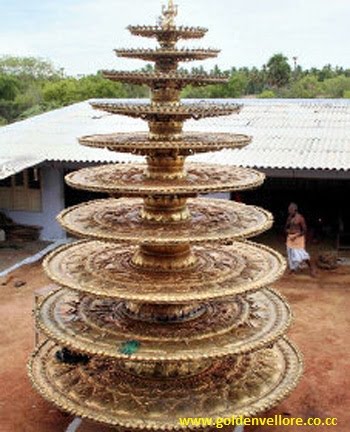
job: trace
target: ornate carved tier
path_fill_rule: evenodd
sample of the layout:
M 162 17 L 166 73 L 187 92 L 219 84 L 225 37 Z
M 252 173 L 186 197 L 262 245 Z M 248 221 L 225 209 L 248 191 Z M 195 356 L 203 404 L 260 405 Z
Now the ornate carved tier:
M 197 246 L 192 248 L 196 259 L 196 264 L 189 268 L 180 270 L 146 269 L 133 263 L 133 258 L 138 249 L 134 246 L 126 246 L 122 244 L 113 244 L 96 241 L 81 241 L 74 244 L 62 246 L 46 257 L 44 263 L 44 268 L 49 277 L 58 284 L 77 291 L 97 296 L 147 303 L 182 303 L 200 301 L 206 301 L 217 298 L 222 298 L 260 289 L 271 284 L 281 276 L 285 269 L 285 261 L 279 254 L 263 245 L 246 242 L 237 242 L 230 246 L 214 245 Z
M 139 320 L 128 313 L 127 304 L 121 301 L 105 300 L 81 296 L 66 289 L 55 292 L 44 301 L 37 317 L 39 325 L 46 335 L 60 344 L 79 351 L 99 356 L 140 361 L 157 361 L 161 362 L 190 361 L 242 354 L 263 348 L 284 334 L 290 323 L 290 312 L 284 301 L 275 291 L 263 290 L 245 297 L 237 297 L 223 301 L 204 304 L 203 313 L 198 313 L 187 319 L 168 321 L 169 325 L 162 322 Z M 126 354 L 123 349 L 129 340 L 138 340 L 138 349 L 131 354 Z
M 198 153 L 243 147 L 251 142 L 251 137 L 239 134 L 183 131 L 184 121 L 239 113 L 241 106 L 204 103 L 181 104 L 180 95 L 183 86 L 223 83 L 228 77 L 180 72 L 177 68 L 179 62 L 217 57 L 218 50 L 175 48 L 179 39 L 201 38 L 207 29 L 176 26 L 177 6 L 169 0 L 156 26 L 132 26 L 128 29 L 135 35 L 156 38 L 160 46 L 154 49 L 115 50 L 120 57 L 137 58 L 156 63 L 153 72 L 103 72 L 106 79 L 150 86 L 151 100 L 149 104 L 93 102 L 93 107 L 110 113 L 140 118 L 148 122 L 148 132 L 93 135 L 80 138 L 80 143 L 86 146 L 146 156 L 146 164 L 108 165 L 84 169 L 66 176 L 67 183 L 74 188 L 109 193 L 113 198 L 93 201 L 64 210 L 57 219 L 72 234 L 89 239 L 61 246 L 44 259 L 44 270 L 59 288 L 40 303 L 36 315 L 37 325 L 48 339 L 33 355 L 28 369 L 34 385 L 45 398 L 64 410 L 79 416 L 117 427 L 119 432 L 179 431 L 185 429 L 179 423 L 179 417 L 212 417 L 253 416 L 272 408 L 293 390 L 302 372 L 302 361 L 298 352 L 284 336 L 290 323 L 290 310 L 283 298 L 268 287 L 282 275 L 285 269 L 285 261 L 282 256 L 268 247 L 244 240 L 269 228 L 272 223 L 272 214 L 259 208 L 230 201 L 196 198 L 199 194 L 250 189 L 259 186 L 264 181 L 264 175 L 253 170 L 236 167 L 185 163 L 186 157 Z
M 131 25 L 127 27 L 132 35 L 150 38 L 156 38 L 161 47 L 174 47 L 177 41 L 181 39 L 198 39 L 203 37 L 206 33 L 207 29 L 203 27 L 176 26 L 174 21 L 177 14 L 177 6 L 169 2 L 167 9 L 164 5 L 162 9 L 162 16 L 159 17 L 158 24 L 154 26 L 138 25 L 137 26 Z
M 145 49 L 120 49 L 114 50 L 118 57 L 121 57 L 135 59 L 139 59 L 155 63 L 155 67 L 157 71 L 168 72 L 176 70 L 179 62 L 186 62 L 196 60 L 203 60 L 216 57 L 221 50 L 213 49 L 205 49 L 201 48 L 191 49 L 185 48 L 179 49 L 167 48 Z
M 84 418 L 88 418 L 99 422 L 121 427 L 125 430 L 163 430 L 171 431 L 180 430 L 179 417 L 212 417 L 253 416 L 268 410 L 289 395 L 294 388 L 302 372 L 301 359 L 297 350 L 287 339 L 282 338 L 272 348 L 260 350 L 246 355 L 222 358 L 212 362 L 198 374 L 193 369 L 182 376 L 172 376 L 170 370 L 166 379 L 163 374 L 154 373 L 150 376 L 138 375 L 131 369 L 115 360 L 92 357 L 89 362 L 72 365 L 59 362 L 54 355 L 60 347 L 51 342 L 43 344 L 33 356 L 29 366 L 30 375 L 34 385 L 44 397 L 66 411 Z M 157 371 L 157 363 L 152 369 Z
M 131 25 L 126 28 L 134 35 L 149 38 L 156 38 L 159 43 L 163 44 L 166 42 L 171 41 L 172 44 L 182 39 L 199 39 L 205 36 L 207 29 L 203 27 L 172 26 L 168 28 L 164 28 L 164 27 L 160 25 L 152 26 L 135 26 Z
M 142 119 L 148 121 L 155 121 L 164 118 L 169 119 L 169 121 L 182 121 L 190 119 L 194 119 L 196 120 L 210 117 L 225 116 L 234 113 L 238 113 L 241 109 L 241 105 L 235 104 L 218 104 L 205 102 L 194 104 L 175 104 L 177 105 L 160 103 L 148 104 L 130 104 L 110 102 L 111 103 L 93 102 L 91 104 L 93 108 L 105 111 L 112 114 L 118 114 Z
M 217 165 L 201 164 L 185 164 L 185 176 L 177 179 L 161 179 L 153 178 L 147 175 L 147 164 L 129 164 L 131 165 L 116 164 L 82 169 L 78 171 L 68 174 L 65 178 L 66 183 L 73 188 L 98 192 L 103 192 L 113 194 L 121 194 L 125 196 L 135 196 L 140 197 L 156 195 L 160 196 L 165 195 L 190 196 L 201 194 L 205 194 L 222 191 L 239 191 L 256 188 L 262 184 L 265 178 L 264 174 L 254 170 L 243 168 Z
M 102 71 L 103 76 L 111 81 L 115 81 L 141 85 L 145 84 L 149 86 L 153 89 L 160 86 L 169 86 L 173 88 L 181 89 L 187 85 L 200 86 L 212 84 L 226 83 L 228 79 L 227 75 L 199 74 L 193 74 L 181 72 L 171 72 L 167 73 L 157 72 L 142 72 L 120 71 L 116 71 Z
M 135 104 L 129 104 L 110 102 L 111 103 L 101 102 L 91 102 L 92 107 L 112 114 L 118 114 L 136 118 L 140 118 L 148 122 L 149 128 L 149 138 L 157 140 L 173 138 L 182 139 L 183 122 L 190 119 L 198 120 L 204 118 L 222 116 L 240 112 L 241 105 L 235 104 L 230 104 L 220 105 L 211 103 L 189 104 L 178 104 L 176 95 L 170 95 L 169 103 Z
M 161 212 L 157 204 L 158 213 L 153 221 L 144 216 L 143 201 L 140 199 L 122 198 L 92 201 L 65 210 L 58 216 L 58 220 L 65 230 L 76 236 L 109 241 L 124 241 L 137 244 L 161 244 L 165 245 L 187 243 L 197 243 L 215 241 L 224 241 L 244 239 L 261 233 L 271 227 L 273 219 L 270 213 L 256 207 L 225 200 L 196 199 L 188 201 L 189 218 L 164 224 Z
M 151 97 L 153 102 L 174 101 L 178 102 L 180 99 L 180 93 L 185 86 L 190 84 L 197 87 L 210 84 L 215 84 L 226 83 L 229 78 L 225 75 L 201 74 L 193 74 L 173 71 L 168 73 L 160 72 L 129 72 L 103 71 L 103 76 L 109 80 L 122 82 L 131 84 L 148 85 L 152 91 Z
M 198 153 L 221 150 L 225 148 L 235 149 L 244 147 L 251 142 L 251 137 L 246 135 L 226 133 L 217 133 L 219 134 L 200 132 L 183 132 L 175 136 L 167 134 L 166 131 L 163 135 L 159 134 L 155 137 L 146 132 L 130 133 L 102 134 L 86 136 L 79 138 L 79 143 L 86 146 L 96 148 L 106 148 L 112 151 L 132 153 L 142 155 L 147 155 L 160 154 L 166 156 L 168 155 L 174 158 L 178 156 L 187 156 Z M 235 170 L 234 166 L 231 170 Z

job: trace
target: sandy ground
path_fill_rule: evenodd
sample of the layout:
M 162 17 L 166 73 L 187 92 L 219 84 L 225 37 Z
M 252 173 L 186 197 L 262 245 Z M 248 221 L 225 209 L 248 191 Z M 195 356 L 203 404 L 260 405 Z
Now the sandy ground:
M 305 355 L 305 373 L 296 391 L 270 414 L 285 414 L 298 417 L 338 417 L 338 427 L 285 427 L 261 427 L 254 431 L 280 432 L 284 431 L 297 432 L 316 430 L 320 432 L 333 431 L 346 432 L 350 431 L 350 357 L 349 330 L 350 288 L 350 268 L 345 266 L 331 272 L 319 272 L 315 280 L 306 274 L 286 276 L 275 286 L 283 293 L 292 305 L 295 317 L 290 336 Z M 73 418 L 60 412 L 44 400 L 32 389 L 27 377 L 26 363 L 34 344 L 33 320 L 32 315 L 33 301 L 33 291 L 49 283 L 39 264 L 23 267 L 15 272 L 0 285 L 0 432 L 64 432 Z M 84 424 L 77 432 L 103 432 L 105 428 Z M 14 286 L 19 280 L 27 283 L 18 288 Z
M 35 254 L 50 244 L 50 242 L 40 241 L 33 242 L 0 242 L 0 272 L 25 259 Z

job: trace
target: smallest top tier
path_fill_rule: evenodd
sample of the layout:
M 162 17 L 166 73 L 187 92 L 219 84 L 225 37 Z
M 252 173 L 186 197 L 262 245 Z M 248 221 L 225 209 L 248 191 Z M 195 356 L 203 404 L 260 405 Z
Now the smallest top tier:
M 156 38 L 159 43 L 162 47 L 174 47 L 177 41 L 183 39 L 199 39 L 203 37 L 207 31 L 207 29 L 202 27 L 194 27 L 176 26 L 164 27 L 161 25 L 157 25 L 155 26 L 129 26 L 128 29 L 131 33 L 136 36 L 140 36 L 150 38 Z
M 202 38 L 208 30 L 202 27 L 185 27 L 181 26 L 179 27 L 175 26 L 175 18 L 178 13 L 178 8 L 173 2 L 173 0 L 169 0 L 168 5 L 162 7 L 162 14 L 159 18 L 156 26 L 129 26 L 128 29 L 133 35 L 151 38 L 153 37 L 157 39 L 161 47 L 168 48 L 174 47 L 177 41 L 181 39 L 195 39 Z

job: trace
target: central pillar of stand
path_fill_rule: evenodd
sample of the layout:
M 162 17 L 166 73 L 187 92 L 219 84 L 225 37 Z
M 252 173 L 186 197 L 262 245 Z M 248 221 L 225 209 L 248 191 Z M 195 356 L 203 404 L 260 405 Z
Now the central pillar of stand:
M 152 140 L 166 140 L 173 141 L 180 138 L 182 133 L 183 122 L 174 120 L 165 121 L 165 120 L 161 119 L 149 122 L 149 138 Z
M 169 143 L 169 149 L 158 150 L 147 157 L 147 168 L 144 174 L 145 178 L 157 182 L 181 181 L 187 176 L 184 168 L 185 156 L 180 156 L 172 143 L 182 137 L 183 121 L 169 112 L 172 107 L 179 105 L 180 89 L 175 86 L 160 85 L 151 89 L 151 97 L 153 105 L 163 104 L 165 110 L 164 114 L 154 116 L 152 120 L 148 121 L 149 129 L 149 139 L 161 141 Z M 141 270 L 147 272 L 169 272 L 190 271 L 195 267 L 197 260 L 192 250 L 189 242 L 158 244 L 139 244 L 131 262 Z M 207 304 L 195 302 L 184 304 L 160 304 L 138 303 L 130 301 L 124 303 L 123 310 L 128 318 L 154 325 L 180 325 L 185 322 L 194 321 L 202 316 L 207 310 Z M 153 195 L 145 197 L 140 215 L 142 219 L 150 223 L 174 224 L 190 220 L 191 216 L 187 204 L 188 196 L 172 194 L 165 195 Z M 213 366 L 213 360 L 203 359 L 199 361 L 179 362 L 166 362 L 158 361 L 139 362 L 121 361 L 121 367 L 133 374 L 169 379 L 182 377 L 185 379 L 192 375 L 196 375 Z M 156 71 L 165 72 L 176 69 L 177 62 L 163 59 L 156 64 Z
M 185 244 L 173 245 L 143 245 L 139 246 L 132 259 L 132 263 L 137 266 L 141 267 L 145 270 L 156 271 L 164 271 L 187 270 L 196 264 L 197 260 L 192 251 L 189 243 L 183 243 Z

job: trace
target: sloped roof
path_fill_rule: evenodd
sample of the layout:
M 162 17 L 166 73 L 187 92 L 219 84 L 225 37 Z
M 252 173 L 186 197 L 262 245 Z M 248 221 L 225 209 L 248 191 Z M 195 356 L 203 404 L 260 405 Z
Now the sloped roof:
M 186 122 L 186 130 L 236 132 L 252 135 L 254 139 L 251 145 L 241 150 L 227 150 L 194 156 L 192 160 L 259 168 L 337 170 L 350 171 L 350 100 L 282 100 L 242 99 L 233 102 L 245 104 L 240 114 L 223 117 Z M 117 162 L 124 163 L 141 159 L 127 154 L 110 152 L 106 150 L 87 148 L 79 145 L 76 138 L 87 134 L 147 130 L 145 122 L 121 116 L 116 116 L 93 110 L 87 101 L 79 103 L 0 128 L 0 179 L 45 161 L 100 162 Z
M 244 100 L 245 105 L 240 115 L 227 118 L 211 119 L 210 124 L 216 131 L 228 129 L 248 134 L 253 136 L 253 142 L 247 147 L 241 150 L 223 151 L 211 155 L 211 162 L 235 164 L 250 167 L 264 168 L 289 169 L 350 170 L 350 100 Z M 203 160 L 202 155 L 196 159 Z

